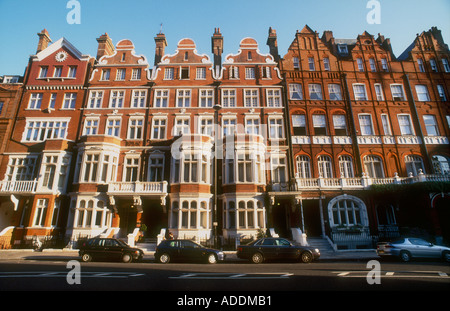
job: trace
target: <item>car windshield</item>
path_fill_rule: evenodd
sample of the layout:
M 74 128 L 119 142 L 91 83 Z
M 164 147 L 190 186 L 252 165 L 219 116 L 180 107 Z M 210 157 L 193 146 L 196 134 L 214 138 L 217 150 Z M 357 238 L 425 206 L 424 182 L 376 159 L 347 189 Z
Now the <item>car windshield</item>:
M 118 244 L 123 247 L 128 247 L 128 245 L 124 242 L 120 240 L 114 240 L 117 241 Z

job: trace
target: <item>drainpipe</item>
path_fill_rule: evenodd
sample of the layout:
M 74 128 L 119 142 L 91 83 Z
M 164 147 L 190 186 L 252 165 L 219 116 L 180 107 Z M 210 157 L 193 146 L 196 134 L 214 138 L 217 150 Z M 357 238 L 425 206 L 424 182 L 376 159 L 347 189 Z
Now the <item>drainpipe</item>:
M 350 96 L 347 79 L 347 74 L 345 73 L 341 73 L 341 78 L 342 76 L 345 92 L 346 98 L 347 98 L 346 102 L 348 106 L 349 116 L 351 128 L 351 133 L 352 143 L 354 148 L 356 152 L 355 157 L 358 170 L 362 175 L 363 171 L 363 168 L 361 159 L 361 155 L 357 138 L 356 131 L 356 127 L 355 123 L 354 118 Z

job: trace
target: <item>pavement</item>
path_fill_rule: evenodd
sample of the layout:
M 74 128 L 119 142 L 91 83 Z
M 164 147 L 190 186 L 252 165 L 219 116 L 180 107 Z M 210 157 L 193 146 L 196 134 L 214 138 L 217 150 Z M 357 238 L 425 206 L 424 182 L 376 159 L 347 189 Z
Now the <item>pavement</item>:
M 74 249 L 45 249 L 40 252 L 29 249 L 5 249 L 0 251 L 0 260 L 68 260 L 79 260 L 78 250 Z M 321 254 L 319 261 L 334 261 L 338 260 L 347 261 L 368 261 L 374 259 L 380 259 L 375 250 L 359 250 L 355 251 L 345 250 L 341 250 L 343 251 L 328 252 Z M 238 261 L 242 259 L 237 258 L 235 251 L 223 251 L 226 255 L 227 260 L 232 261 Z M 144 251 L 144 261 L 150 261 L 154 260 L 154 251 Z

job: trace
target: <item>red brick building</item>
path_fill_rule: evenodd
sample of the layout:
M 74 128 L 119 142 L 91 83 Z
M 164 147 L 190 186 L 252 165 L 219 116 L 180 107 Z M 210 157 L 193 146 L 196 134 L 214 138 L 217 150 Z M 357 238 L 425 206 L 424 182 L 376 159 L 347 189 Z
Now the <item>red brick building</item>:
M 80 113 L 84 100 L 86 77 L 94 60 L 78 51 L 67 39 L 62 38 L 49 45 L 51 40 L 45 28 L 39 35 L 37 53 L 31 56 L 24 76 L 23 87 L 9 139 L 6 146 L 0 170 L 3 179 L 0 193 L 2 202 L 12 202 L 13 207 L 10 211 L 8 217 L 11 226 L 15 227 L 11 243 L 17 244 L 34 236 L 64 236 L 66 225 L 68 194 L 70 174 L 70 166 L 77 136 L 77 130 L 80 120 Z
M 270 28 L 267 41 L 269 54 L 263 54 L 253 38 L 242 38 L 236 53 L 223 56 L 223 36 L 217 28 L 211 37 L 212 57 L 198 52 L 195 42 L 188 38 L 180 39 L 173 54 L 166 54 L 167 41 L 163 33 L 156 34 L 153 68 L 144 55 L 136 54 L 133 42 L 125 39 L 114 45 L 107 33 L 99 37 L 96 58 L 84 55 L 64 38 L 52 43 L 46 30 L 39 33 L 38 51 L 31 57 L 21 86 L 1 88 L 0 98 L 7 98 L 8 112 L 3 128 L 7 142 L 2 153 L 0 199 L 0 231 L 8 228 L 10 244 L 19 244 L 35 235 L 65 238 L 64 244 L 81 237 L 102 235 L 122 238 L 133 244 L 141 237 L 145 240 L 162 239 L 169 230 L 177 237 L 226 243 L 238 239 L 250 239 L 267 232 L 305 242 L 305 232 L 311 244 L 316 236 L 327 240 L 336 248 L 373 248 L 373 241 L 421 230 L 440 239 L 450 239 L 449 188 L 450 85 L 449 50 L 437 28 L 424 32 L 398 58 L 393 54 L 389 39 L 364 32 L 355 39 L 337 39 L 330 30 L 321 35 L 306 25 L 295 37 L 284 57 L 278 55 L 277 33 Z
M 393 55 L 389 40 L 380 35 L 376 39 L 366 32 L 353 39 L 336 39 L 330 31 L 325 31 L 322 37 L 306 25 L 302 30 L 297 32 L 288 52 L 280 61 L 280 68 L 284 75 L 287 90 L 292 152 L 292 182 L 296 187 L 295 197 L 300 206 L 300 213 L 292 207 L 290 228 L 300 224 L 308 236 L 328 236 L 339 247 L 363 247 L 372 243 L 372 235 L 395 235 L 402 226 L 420 226 L 416 219 L 435 220 L 435 227 L 426 228 L 438 236 L 442 236 L 441 227 L 448 227 L 448 211 L 443 207 L 436 211 L 429 198 L 407 207 L 398 197 L 395 201 L 382 200 L 382 194 L 372 195 L 372 185 L 384 185 L 407 184 L 422 181 L 448 180 L 449 166 L 449 116 L 448 95 L 450 90 L 448 61 L 450 54 L 438 30 L 434 28 L 421 34 L 409 48 L 398 58 Z M 350 245 L 345 241 L 351 236 L 355 241 L 355 231 L 361 235 L 357 245 Z

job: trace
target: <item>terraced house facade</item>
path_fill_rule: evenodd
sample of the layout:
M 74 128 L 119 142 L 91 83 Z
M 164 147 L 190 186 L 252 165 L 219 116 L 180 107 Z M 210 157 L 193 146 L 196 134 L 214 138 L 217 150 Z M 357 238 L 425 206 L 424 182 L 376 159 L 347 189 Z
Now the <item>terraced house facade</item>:
M 393 54 L 389 39 L 364 32 L 355 39 L 338 39 L 328 30 L 321 36 L 306 25 L 295 37 L 284 56 L 279 56 L 276 31 L 270 28 L 267 41 L 270 53 L 264 54 L 253 38 L 243 38 L 234 53 L 223 56 L 223 35 L 217 27 L 211 37 L 212 57 L 198 52 L 195 42 L 188 38 L 181 39 L 172 55 L 166 53 L 167 40 L 162 32 L 155 36 L 154 65 L 150 66 L 147 56 L 136 54 L 133 42 L 125 39 L 114 45 L 108 34 L 99 36 L 96 58 L 84 55 L 63 38 L 51 44 L 47 31 L 39 33 L 38 51 L 31 58 L 17 96 L 16 115 L 2 155 L 0 205 L 3 247 L 18 247 L 34 236 L 51 236 L 67 245 L 81 237 L 103 235 L 126 239 L 130 243 L 164 238 L 168 231 L 179 237 L 222 245 L 268 233 L 288 237 L 306 244 L 313 236 L 325 239 L 337 249 L 373 247 L 373 241 L 410 233 L 429 234 L 448 241 L 450 232 L 449 187 L 450 85 L 449 50 L 437 28 L 424 32 L 398 58 Z

